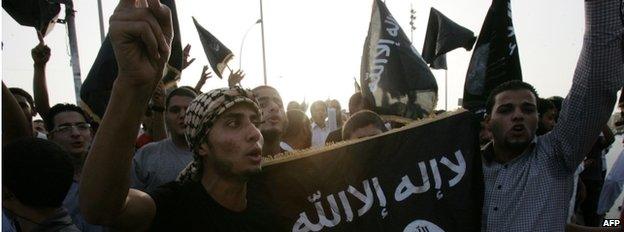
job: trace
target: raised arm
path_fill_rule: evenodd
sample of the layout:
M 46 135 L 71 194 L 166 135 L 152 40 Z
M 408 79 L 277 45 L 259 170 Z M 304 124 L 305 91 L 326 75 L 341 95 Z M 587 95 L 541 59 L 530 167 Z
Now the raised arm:
M 624 84 L 624 72 L 622 38 L 623 27 L 620 15 L 620 8 L 621 0 L 593 0 L 585 2 L 586 19 L 584 40 L 581 54 L 574 75 L 572 88 L 564 101 L 558 123 L 552 132 L 546 136 L 553 144 L 554 154 L 563 158 L 566 166 L 571 172 L 575 170 L 589 151 L 612 112 L 616 99 L 616 93 Z
M 35 105 L 35 110 L 44 118 L 46 117 L 48 112 L 50 108 L 49 101 L 49 97 L 47 88 L 45 68 L 48 61 L 50 57 L 50 48 L 43 43 L 43 39 L 40 33 L 38 32 L 40 43 L 36 47 L 31 50 L 31 55 L 34 62 L 33 88 Z
M 209 70 L 208 72 L 208 67 L 209 66 L 205 65 L 202 70 L 202 72 L 199 79 L 194 88 L 194 89 L 198 94 L 203 92 L 201 90 L 205 83 L 207 79 L 211 78 L 212 76 L 212 74 Z
M 2 144 L 4 145 L 16 139 L 26 137 L 32 137 L 33 132 L 19 104 L 13 95 L 5 85 L 2 81 Z
M 164 117 L 165 103 L 165 88 L 164 84 L 161 80 L 157 86 L 153 94 L 152 99 L 152 105 L 159 110 L 153 110 L 152 115 L 152 119 L 151 128 L 148 128 L 150 134 L 154 142 L 162 140 L 167 138 L 167 133 L 165 127 Z
M 80 209 L 89 222 L 108 225 L 123 230 L 144 230 L 150 226 L 156 211 L 155 203 L 147 194 L 129 188 L 129 179 L 135 140 L 141 117 L 146 109 L 148 101 L 156 85 L 162 76 L 164 67 L 170 54 L 170 48 L 173 35 L 170 10 L 156 0 L 146 0 L 149 7 L 145 8 L 145 1 L 121 0 L 110 19 L 110 27 L 109 31 L 118 66 L 118 75 L 112 90 L 107 112 L 103 118 L 84 167 L 80 184 Z

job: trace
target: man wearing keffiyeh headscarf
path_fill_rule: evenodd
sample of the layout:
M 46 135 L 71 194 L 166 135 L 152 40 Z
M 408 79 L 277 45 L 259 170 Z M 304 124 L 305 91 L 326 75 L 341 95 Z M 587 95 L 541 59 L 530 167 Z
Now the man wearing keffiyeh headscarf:
M 262 118 L 257 102 L 251 91 L 238 88 L 216 89 L 200 95 L 190 103 L 185 116 L 185 136 L 193 153 L 194 160 L 181 174 L 178 181 L 170 182 L 148 193 L 129 188 L 129 177 L 132 161 L 132 152 L 141 117 L 147 106 L 150 96 L 161 77 L 171 49 L 170 45 L 173 34 L 170 10 L 157 0 L 142 1 L 140 5 L 132 0 L 121 0 L 111 19 L 109 32 L 119 68 L 118 75 L 113 87 L 109 104 L 86 162 L 80 189 L 80 208 L 90 223 L 107 225 L 121 231 L 270 231 L 268 219 L 255 211 L 261 208 L 247 202 L 247 181 L 250 176 L 260 171 L 263 139 L 258 126 Z M 144 27 L 146 20 L 151 27 Z
M 230 89 L 225 88 L 210 91 L 197 97 L 190 105 L 185 118 L 186 130 L 185 134 L 191 149 L 194 153 L 194 160 L 186 169 L 182 171 L 178 180 L 182 182 L 201 180 L 204 173 L 211 172 L 245 180 L 249 174 L 259 171 L 260 155 L 263 142 L 263 138 L 257 127 L 260 122 L 261 114 L 256 99 L 250 91 L 235 87 Z M 228 137 L 230 131 L 241 133 L 250 133 L 251 138 L 233 137 Z M 244 125 L 244 114 L 243 110 L 251 110 L 248 123 Z M 235 157 L 231 154 L 221 155 L 220 151 L 231 153 L 238 149 L 241 157 Z M 252 139 L 252 143 L 246 147 L 237 143 Z M 240 129 L 248 129 L 252 132 L 246 131 Z M 250 160 L 252 165 L 248 166 Z M 243 128 L 246 126 L 251 128 Z

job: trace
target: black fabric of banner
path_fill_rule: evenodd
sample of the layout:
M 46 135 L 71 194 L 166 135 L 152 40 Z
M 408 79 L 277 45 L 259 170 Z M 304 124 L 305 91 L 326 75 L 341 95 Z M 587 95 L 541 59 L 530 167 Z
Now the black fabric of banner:
M 429 18 L 425 39 L 422 52 L 422 56 L 425 61 L 430 64 L 433 69 L 447 69 L 446 62 L 446 57 L 443 55 L 448 52 L 457 48 L 462 47 L 469 51 L 472 49 L 476 39 L 473 32 L 468 29 L 461 26 L 451 20 L 434 8 L 431 8 Z
M 485 102 L 490 93 L 494 88 L 503 83 L 512 80 L 522 80 L 522 76 L 518 48 L 512 21 L 511 12 L 511 8 L 509 0 L 493 0 L 484 22 L 470 62 L 466 77 L 463 100 L 463 107 L 474 111 L 478 111 L 484 108 Z
M 89 114 L 93 117 L 102 118 L 109 100 L 113 84 L 117 76 L 118 69 L 115 56 L 110 39 L 109 35 L 107 35 L 89 72 L 81 87 L 80 95 L 82 102 L 82 107 L 86 108 Z M 169 67 L 174 69 L 181 70 L 183 55 L 180 36 L 181 36 L 177 17 L 177 12 L 174 0 L 160 0 L 161 3 L 166 5 L 171 9 L 174 33 L 174 37 L 172 43 L 172 51 L 168 63 Z M 175 77 L 167 75 L 162 78 L 164 82 L 174 81 Z
M 478 125 L 473 121 L 471 112 L 462 112 L 429 123 L 325 151 L 298 159 L 270 164 L 264 167 L 261 175 L 253 178 L 249 184 L 250 203 L 267 206 L 267 214 L 272 214 L 276 224 L 275 231 L 403 231 L 407 232 L 426 231 L 479 231 L 483 188 L 478 140 Z
M 404 32 L 381 0 L 375 0 L 373 6 L 368 34 L 365 42 L 361 65 L 360 80 L 364 97 L 376 106 L 374 110 L 379 114 L 403 116 L 409 118 L 420 118 L 431 113 L 435 107 L 437 99 L 437 83 L 428 66 L 413 46 Z M 423 92 L 429 93 L 429 98 L 422 97 Z
M 21 25 L 26 26 L 34 27 L 44 36 L 51 30 L 55 23 L 56 18 L 57 18 L 61 8 L 59 3 L 41 0 L 2 0 L 2 8 L 15 20 Z
M 214 36 L 197 22 L 195 18 L 192 18 L 198 32 L 200 40 L 204 49 L 204 51 L 210 64 L 212 69 L 219 78 L 222 78 L 222 73 L 223 68 L 218 65 L 222 63 L 225 64 L 228 59 L 232 57 L 232 52 L 225 46 Z

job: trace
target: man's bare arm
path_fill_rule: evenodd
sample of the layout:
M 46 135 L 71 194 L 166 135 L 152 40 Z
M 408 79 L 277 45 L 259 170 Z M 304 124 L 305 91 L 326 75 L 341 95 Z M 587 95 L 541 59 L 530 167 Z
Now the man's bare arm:
M 9 90 L 2 81 L 2 144 L 4 145 L 16 139 L 27 137 L 32 137 L 33 132 L 28 123 L 26 118 L 17 101 Z
M 44 118 L 46 117 L 50 108 L 49 101 L 49 97 L 47 88 L 45 68 L 48 61 L 50 57 L 50 48 L 44 44 L 42 36 L 38 33 L 40 39 L 40 43 L 36 47 L 31 50 L 31 55 L 34 62 L 33 66 L 34 70 L 33 81 L 33 87 L 35 106 L 35 110 Z
M 165 126 L 164 112 L 158 111 L 152 111 L 152 128 L 148 128 L 150 134 L 154 142 L 162 140 L 167 138 L 167 134 Z M 162 81 L 158 83 L 158 84 L 154 93 L 152 97 L 152 104 L 157 107 L 161 109 L 165 109 L 165 87 Z
M 124 230 L 143 230 L 149 227 L 156 213 L 155 203 L 147 194 L 129 188 L 130 183 L 129 179 L 135 140 L 138 130 L 141 117 L 145 111 L 150 97 L 156 85 L 160 80 L 169 55 L 173 34 L 170 10 L 157 0 L 140 1 L 128 0 L 121 0 L 111 17 L 109 31 L 118 66 L 118 75 L 113 87 L 107 111 L 101 123 L 84 166 L 80 186 L 80 209 L 90 223 L 109 225 Z

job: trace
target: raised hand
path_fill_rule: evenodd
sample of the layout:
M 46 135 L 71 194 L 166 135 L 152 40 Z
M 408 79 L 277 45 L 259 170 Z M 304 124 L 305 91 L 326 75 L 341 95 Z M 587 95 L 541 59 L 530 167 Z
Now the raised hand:
M 208 71 L 208 67 L 206 64 L 203 68 L 200 78 L 197 83 L 195 87 L 195 89 L 197 92 L 201 92 L 201 89 L 205 83 L 206 80 L 212 77 L 212 72 Z
M 187 68 L 191 64 L 195 61 L 195 58 L 193 58 L 190 60 L 188 60 L 189 56 L 190 48 L 191 50 L 191 45 L 189 44 L 187 44 L 183 50 L 183 63 L 181 69 L 183 70 Z
M 42 36 L 38 31 L 38 35 L 40 43 L 34 48 L 31 51 L 31 55 L 35 66 L 41 67 L 45 66 L 48 61 L 49 61 L 50 55 L 50 48 L 44 44 Z
M 162 76 L 163 70 L 171 52 L 171 44 L 173 36 L 172 22 L 170 9 L 156 0 L 121 0 L 110 19 L 110 27 L 109 31 L 114 52 L 117 59 L 118 69 L 118 81 L 126 81 L 132 85 L 149 87 L 153 88 Z
M 240 85 L 240 82 L 245 76 L 244 72 L 242 70 L 238 70 L 235 72 L 230 73 L 228 80 L 228 86 L 231 88 L 237 85 Z
M 201 83 L 202 82 L 204 82 L 208 79 L 212 77 L 212 72 L 208 71 L 208 67 L 206 64 L 203 68 L 200 78 Z

